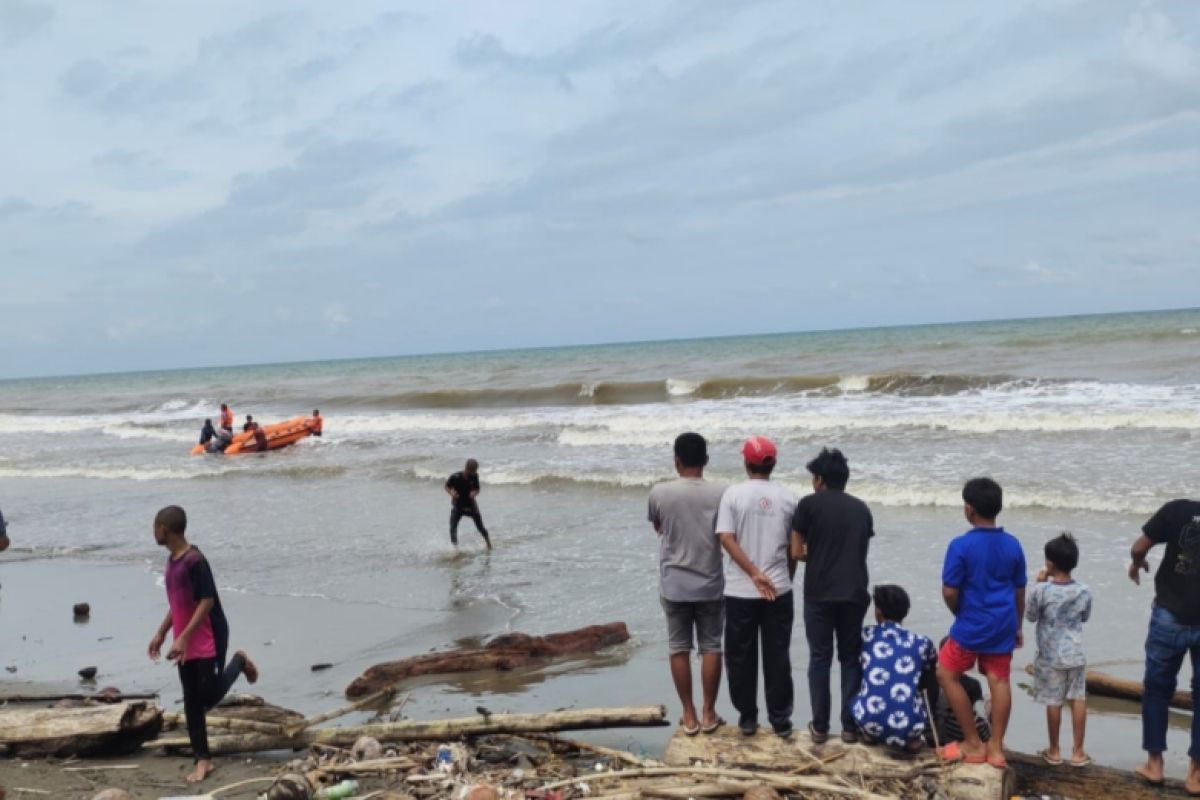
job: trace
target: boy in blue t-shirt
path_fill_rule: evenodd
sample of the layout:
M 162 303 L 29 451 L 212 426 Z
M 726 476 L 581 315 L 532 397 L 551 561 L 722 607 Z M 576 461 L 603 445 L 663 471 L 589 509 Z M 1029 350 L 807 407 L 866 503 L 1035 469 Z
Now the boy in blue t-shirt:
M 943 599 L 955 618 L 948 640 L 939 653 L 938 681 L 965 735 L 960 751 L 949 747 L 943 757 L 1005 768 L 1004 737 L 1011 709 L 1010 671 L 1013 649 L 1023 645 L 1022 623 L 1025 611 L 1026 561 L 1019 541 L 994 523 L 1002 508 L 1002 489 L 994 480 L 985 477 L 969 480 L 963 488 L 964 515 L 973 528 L 949 543 L 943 568 Z M 991 715 L 992 739 L 985 745 L 976 731 L 971 705 L 959 678 L 977 663 L 988 683 L 992 701 Z

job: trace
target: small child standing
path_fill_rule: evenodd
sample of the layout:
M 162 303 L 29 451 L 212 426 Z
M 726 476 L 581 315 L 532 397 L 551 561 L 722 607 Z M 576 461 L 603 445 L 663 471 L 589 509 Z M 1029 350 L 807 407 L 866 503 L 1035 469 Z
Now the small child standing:
M 1035 700 L 1046 705 L 1049 746 L 1039 754 L 1050 765 L 1061 765 L 1063 760 L 1059 744 L 1063 702 L 1071 707 L 1073 734 L 1073 747 L 1070 764 L 1076 767 L 1087 766 L 1092 761 L 1084 749 L 1086 718 L 1086 660 L 1082 645 L 1082 625 L 1090 619 L 1092 599 L 1088 586 L 1073 581 L 1072 573 L 1079 561 L 1079 549 L 1071 533 L 1064 533 L 1045 544 L 1045 563 L 1028 598 L 1026 619 L 1037 624 L 1037 655 L 1034 662 Z
M 943 747 L 942 758 L 970 763 L 987 763 L 1001 770 L 1007 767 L 1004 751 L 1004 739 L 1012 705 L 1010 677 L 1013 649 L 1023 645 L 1022 625 L 1025 610 L 1026 562 L 1019 540 L 995 524 L 1003 505 L 1001 487 L 988 477 L 970 479 L 963 488 L 964 516 L 973 529 L 951 541 L 947 549 L 943 571 L 943 599 L 955 618 L 947 641 L 939 653 L 938 682 L 964 734 L 963 744 Z M 971 703 L 961 681 L 961 676 L 977 664 L 987 680 L 991 696 L 991 740 L 985 744 L 976 729 Z
M 883 743 L 913 752 L 920 750 L 929 721 L 920 688 L 921 677 L 936 663 L 936 649 L 930 639 L 905 629 L 902 624 L 910 608 L 910 600 L 904 589 L 894 585 L 875 586 L 873 597 L 877 625 L 864 627 L 862 635 L 861 659 L 863 674 L 861 688 L 851 710 L 855 723 L 867 744 Z

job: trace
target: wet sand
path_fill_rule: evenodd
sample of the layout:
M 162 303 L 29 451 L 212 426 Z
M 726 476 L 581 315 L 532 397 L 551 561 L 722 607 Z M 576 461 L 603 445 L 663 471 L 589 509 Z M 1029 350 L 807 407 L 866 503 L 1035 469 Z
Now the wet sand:
M 128 692 L 157 690 L 166 709 L 180 711 L 178 681 L 171 665 L 150 663 L 144 648 L 165 609 L 165 595 L 150 564 L 116 564 L 61 558 L 0 563 L 0 667 L 16 666 L 16 673 L 0 672 L 0 694 L 40 691 L 86 691 L 112 684 Z M 370 664 L 471 641 L 505 630 L 509 616 L 495 605 L 470 605 L 444 612 L 421 612 L 371 604 L 226 592 L 222 595 L 232 627 L 232 648 L 246 648 L 259 663 L 263 678 L 252 690 L 274 703 L 312 714 L 342 705 L 344 687 Z M 665 704 L 673 718 L 679 709 L 666 667 L 662 632 L 636 632 L 634 641 L 597 656 L 555 663 L 547 668 L 414 681 L 406 686 L 412 694 L 404 715 L 417 720 L 470 715 L 481 702 L 492 710 L 531 712 L 574 706 Z M 1130 770 L 1140 759 L 1140 709 L 1134 704 L 1092 697 L 1089 702 L 1088 750 L 1100 763 Z M 184 794 L 182 780 L 189 760 L 155 755 L 97 763 L 137 763 L 140 769 L 88 777 L 99 785 L 129 786 L 143 798 Z M 64 773 L 58 765 L 0 760 L 0 787 L 30 787 L 72 798 L 86 784 L 80 773 Z M 1019 671 L 1034 653 L 1019 652 L 1014 662 L 1015 710 L 1008 744 L 1014 749 L 1033 753 L 1045 745 L 1044 713 L 1020 687 L 1033 680 Z M 662 754 L 671 729 L 593 731 L 579 737 L 649 755 Z M 1168 771 L 1176 777 L 1184 772 L 1188 714 L 1173 712 Z M 277 760 L 246 764 L 244 758 L 221 758 L 219 785 L 273 770 Z M 793 650 L 798 725 L 807 719 L 802 628 L 796 628 Z M 1140 677 L 1139 648 L 1132 643 L 1129 660 L 1092 666 L 1126 677 Z M 81 624 L 72 620 L 71 605 L 82 600 L 92 604 L 91 620 Z M 99 674 L 94 683 L 81 682 L 74 673 L 83 666 L 98 666 Z M 726 719 L 736 718 L 723 690 L 719 709 Z M 332 669 L 313 673 L 309 667 L 318 662 L 334 662 Z M 367 720 L 362 713 L 342 719 L 345 724 Z M 479 638 L 463 637 L 466 628 L 480 632 Z M 234 691 L 250 690 L 241 682 Z

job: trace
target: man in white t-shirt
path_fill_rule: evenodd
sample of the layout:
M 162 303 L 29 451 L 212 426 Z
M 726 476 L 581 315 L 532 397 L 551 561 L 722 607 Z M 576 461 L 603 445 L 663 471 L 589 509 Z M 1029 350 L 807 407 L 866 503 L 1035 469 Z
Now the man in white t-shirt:
M 757 683 L 759 643 L 761 639 L 764 687 L 768 719 L 777 735 L 785 739 L 792 735 L 793 685 L 789 652 L 794 614 L 792 582 L 796 564 L 790 559 L 789 540 L 792 517 L 798 501 L 797 494 L 769 479 L 776 464 L 777 448 L 768 438 L 757 436 L 747 440 L 742 451 L 748 480 L 726 489 L 718 509 L 716 532 L 728 556 L 725 563 L 725 657 L 730 697 L 739 714 L 739 728 L 743 735 L 753 735 L 758 729 Z

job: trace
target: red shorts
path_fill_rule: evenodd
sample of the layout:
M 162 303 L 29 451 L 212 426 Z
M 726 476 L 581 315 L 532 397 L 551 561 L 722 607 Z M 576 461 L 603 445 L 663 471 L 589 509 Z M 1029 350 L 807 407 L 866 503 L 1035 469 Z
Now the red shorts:
M 938 663 L 946 669 L 959 674 L 966 673 L 978 662 L 979 672 L 1001 680 L 1008 680 L 1011 672 L 1012 653 L 996 654 L 988 654 L 978 653 L 964 649 L 954 639 L 948 639 L 939 653 Z

